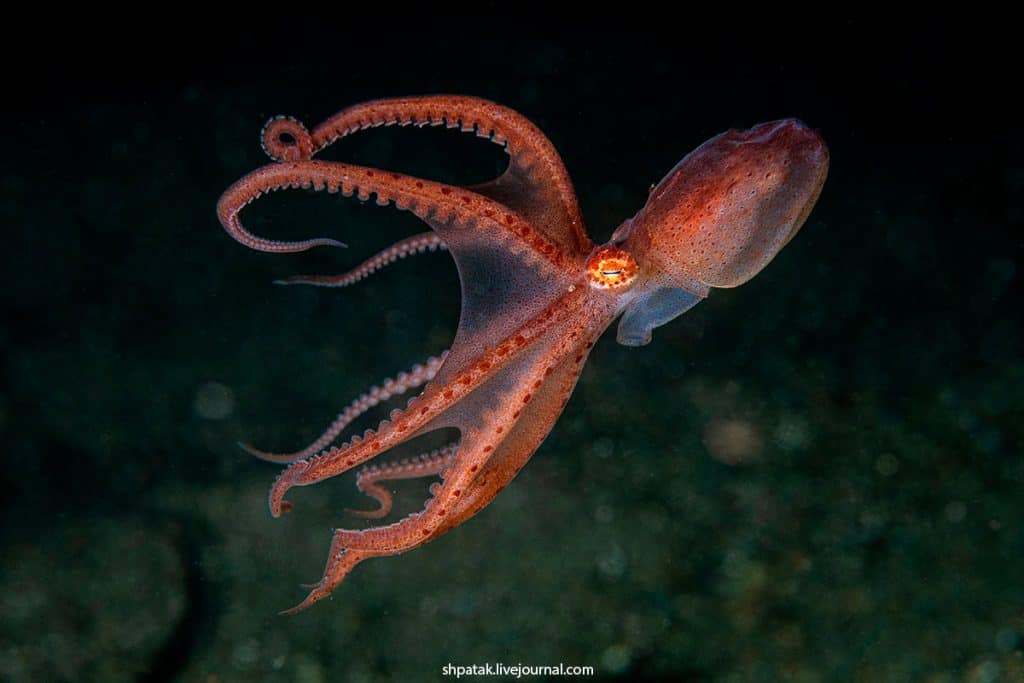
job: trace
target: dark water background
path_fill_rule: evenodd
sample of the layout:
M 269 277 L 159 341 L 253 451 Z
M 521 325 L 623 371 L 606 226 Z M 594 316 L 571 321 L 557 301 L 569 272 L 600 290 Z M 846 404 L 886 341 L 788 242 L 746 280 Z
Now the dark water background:
M 683 26 L 572 19 L 537 23 L 472 19 L 503 8 L 487 4 L 454 20 L 389 12 L 328 21 L 286 7 L 254 33 L 207 27 L 201 15 L 177 16 L 150 30 L 50 33 L 8 66 L 0 183 L 3 265 L 0 275 L 0 416 L 3 525 L 0 540 L 0 681 L 366 681 L 439 679 L 444 664 L 591 664 L 600 680 L 1024 681 L 1024 368 L 1020 311 L 1024 166 L 1014 94 L 1022 79 L 1012 40 L 992 27 L 843 20 L 808 29 L 721 21 Z M 458 282 L 447 254 L 418 257 L 344 291 L 273 287 L 273 278 L 303 272 L 339 272 L 390 241 L 422 229 L 409 214 L 294 191 L 273 197 L 246 214 L 254 230 L 272 237 L 338 236 L 352 247 L 285 257 L 253 252 L 227 238 L 212 210 L 228 184 L 264 162 L 256 136 L 268 116 L 287 112 L 312 125 L 342 107 L 376 97 L 436 92 L 493 98 L 526 114 L 552 138 L 573 176 L 592 237 L 600 241 L 644 203 L 647 188 L 701 141 L 728 128 L 794 115 L 820 130 L 832 150 L 831 173 L 817 207 L 800 234 L 762 274 L 738 290 L 720 291 L 638 350 L 602 337 L 560 422 L 518 479 L 475 519 L 422 549 L 362 564 L 329 600 L 293 618 L 276 615 L 305 594 L 296 584 L 320 576 L 332 527 L 354 524 L 343 508 L 363 506 L 351 474 L 295 493 L 296 513 L 272 520 L 264 496 L 278 470 L 235 449 L 240 437 L 274 450 L 303 446 L 364 388 L 446 347 L 458 321 Z M 503 168 L 500 148 L 450 131 L 389 129 L 363 133 L 334 146 L 330 157 L 461 183 L 481 181 Z M 425 484 L 396 484 L 399 514 L 419 508 Z

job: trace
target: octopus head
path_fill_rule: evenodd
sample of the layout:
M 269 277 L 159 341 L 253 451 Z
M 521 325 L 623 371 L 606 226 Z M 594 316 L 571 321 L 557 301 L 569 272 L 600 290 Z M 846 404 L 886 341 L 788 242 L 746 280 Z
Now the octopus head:
M 746 131 L 731 130 L 711 139 L 689 154 L 652 190 L 645 206 L 617 230 L 612 240 L 635 259 L 639 269 L 637 285 L 621 321 L 617 340 L 629 346 L 649 343 L 652 329 L 671 320 L 704 298 L 712 288 L 736 287 L 754 277 L 789 242 L 805 221 L 822 188 L 828 168 L 828 151 L 820 136 L 796 119 L 786 119 L 757 125 Z

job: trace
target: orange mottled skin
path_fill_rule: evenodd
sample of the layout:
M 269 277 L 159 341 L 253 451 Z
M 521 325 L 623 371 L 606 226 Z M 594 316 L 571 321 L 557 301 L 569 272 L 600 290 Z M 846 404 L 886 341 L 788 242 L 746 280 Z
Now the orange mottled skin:
M 458 267 L 463 289 L 462 315 L 451 350 L 361 396 L 309 447 L 284 456 L 246 448 L 263 458 L 289 464 L 270 489 L 269 502 L 273 517 L 292 509 L 285 496 L 292 487 L 311 485 L 350 470 L 414 437 L 440 429 L 457 428 L 459 440 L 439 451 L 399 463 L 367 466 L 359 476 L 359 488 L 377 499 L 380 508 L 355 514 L 379 518 L 391 510 L 390 494 L 380 483 L 401 478 L 440 476 L 422 510 L 389 525 L 360 530 L 336 529 L 322 579 L 292 613 L 328 596 L 356 564 L 367 558 L 400 553 L 432 540 L 479 512 L 510 482 L 548 434 L 566 404 L 596 338 L 621 315 L 619 341 L 633 346 L 650 342 L 651 331 L 703 299 L 713 287 L 734 287 L 753 277 L 796 233 L 817 199 L 828 167 L 827 151 L 819 136 L 795 119 L 777 121 L 716 136 L 683 159 L 651 193 L 645 208 L 621 225 L 608 244 L 596 246 L 588 239 L 570 178 L 553 146 L 540 130 L 517 112 L 481 99 L 455 96 L 428 96 L 373 101 L 347 108 L 310 130 L 291 117 L 271 118 L 262 132 L 262 146 L 274 162 L 245 175 L 222 195 L 217 214 L 231 237 L 256 250 L 289 253 L 341 242 L 327 238 L 290 242 L 268 240 L 252 234 L 241 224 L 240 211 L 263 194 L 290 187 L 336 192 L 413 212 L 434 231 L 406 239 L 342 276 L 289 278 L 281 283 L 347 286 L 405 255 L 447 247 Z M 503 146 L 511 158 L 506 172 L 493 181 L 465 189 L 392 172 L 312 158 L 337 139 L 364 129 L 388 125 L 445 126 L 473 133 Z M 352 419 L 378 402 L 426 383 L 424 390 L 377 427 L 338 446 L 328 447 Z

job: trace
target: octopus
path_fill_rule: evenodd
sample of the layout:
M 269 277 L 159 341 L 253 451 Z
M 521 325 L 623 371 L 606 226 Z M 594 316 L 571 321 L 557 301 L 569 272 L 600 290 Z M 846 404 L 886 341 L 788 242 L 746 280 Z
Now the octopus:
M 828 171 L 828 151 L 820 135 L 795 118 L 778 120 L 716 135 L 685 156 L 650 192 L 645 205 L 616 229 L 607 243 L 595 244 L 588 236 L 570 177 L 555 147 L 531 121 L 511 109 L 483 99 L 459 96 L 424 96 L 371 101 L 344 109 L 310 130 L 293 117 L 273 117 L 261 131 L 262 147 L 272 161 L 236 181 L 218 201 L 217 216 L 231 237 L 253 250 L 286 254 L 343 243 L 329 237 L 282 242 L 256 236 L 241 223 L 243 208 L 269 192 L 294 188 L 352 196 L 413 213 L 432 230 L 403 239 L 340 276 L 292 276 L 281 283 L 339 287 L 350 285 L 402 257 L 445 248 L 457 266 L 462 296 L 459 323 L 450 349 L 372 388 L 349 404 L 319 438 L 302 450 L 281 454 L 243 447 L 260 458 L 286 465 L 269 492 L 270 514 L 276 518 L 293 508 L 286 496 L 293 487 L 312 485 L 356 468 L 414 438 L 442 429 L 459 436 L 450 444 L 415 458 L 364 467 L 357 475 L 357 488 L 377 501 L 377 509 L 354 513 L 365 518 L 382 518 L 393 509 L 389 480 L 434 477 L 424 507 L 394 523 L 360 529 L 335 529 L 323 575 L 300 603 L 283 613 L 295 613 L 330 595 L 358 563 L 370 558 L 400 554 L 433 540 L 479 513 L 514 478 L 550 432 L 564 408 L 598 337 L 618 318 L 617 342 L 628 347 L 649 344 L 653 331 L 695 306 L 714 288 L 733 288 L 751 279 L 795 236 L 816 202 Z M 510 158 L 505 172 L 490 182 L 464 188 L 390 171 L 315 158 L 342 137 L 382 126 L 441 126 L 473 134 L 501 146 Z M 336 445 L 348 425 L 366 411 L 398 395 L 421 390 L 374 429 Z

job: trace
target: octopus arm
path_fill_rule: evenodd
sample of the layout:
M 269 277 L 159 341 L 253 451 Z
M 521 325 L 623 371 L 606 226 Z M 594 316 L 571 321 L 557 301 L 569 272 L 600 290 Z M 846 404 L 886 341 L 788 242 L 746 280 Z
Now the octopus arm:
M 653 329 L 663 325 L 681 315 L 703 300 L 703 297 L 683 288 L 671 286 L 663 286 L 650 289 L 637 295 L 626 308 L 618 326 L 617 342 L 625 346 L 642 346 L 651 342 Z
M 457 441 L 434 451 L 422 454 L 416 457 L 379 465 L 373 464 L 369 465 L 359 472 L 356 483 L 358 489 L 376 500 L 380 506 L 375 510 L 346 510 L 351 514 L 365 518 L 381 518 L 390 513 L 393 503 L 391 492 L 382 486 L 380 482 L 419 478 L 437 475 L 450 466 L 454 461 L 458 446 Z
M 330 594 L 357 563 L 369 558 L 400 553 L 428 542 L 476 514 L 506 486 L 534 452 L 552 428 L 571 393 L 596 334 L 603 328 L 589 327 L 577 318 L 568 320 L 552 330 L 534 346 L 429 423 L 421 431 L 452 425 L 459 426 L 461 438 L 453 460 L 442 471 L 442 482 L 431 487 L 431 495 L 422 510 L 390 525 L 361 530 L 335 530 L 323 576 L 301 603 L 287 612 L 302 610 Z
M 379 205 L 394 204 L 397 208 L 410 211 L 433 228 L 447 246 L 456 263 L 462 287 L 462 307 L 459 326 L 449 357 L 439 374 L 439 382 L 460 371 L 480 353 L 481 343 L 504 338 L 550 304 L 572 284 L 572 273 L 579 272 L 583 260 L 548 239 L 529 220 L 508 207 L 472 191 L 399 174 L 346 164 L 313 160 L 271 164 L 251 172 L 228 189 L 218 202 L 218 215 L 227 232 L 238 241 L 258 251 L 291 252 L 307 249 L 323 240 L 288 242 L 269 240 L 253 234 L 241 223 L 241 210 L 263 194 L 289 188 L 304 188 L 356 196 L 365 202 L 374 194 Z
M 351 402 L 319 437 L 306 447 L 296 452 L 280 454 L 257 449 L 245 443 L 238 444 L 243 450 L 260 459 L 271 462 L 286 464 L 314 456 L 330 446 L 341 434 L 349 424 L 364 413 L 382 402 L 423 385 L 433 379 L 449 353 L 445 351 L 440 355 L 428 358 L 424 363 L 415 365 L 407 372 L 401 372 L 394 378 L 387 379 L 380 384 L 373 386 Z
M 340 474 L 422 433 L 447 426 L 455 426 L 463 432 L 459 452 L 463 454 L 467 445 L 465 429 L 470 423 L 467 418 L 478 414 L 479 409 L 466 412 L 463 418 L 454 419 L 445 416 L 455 415 L 452 409 L 495 376 L 513 376 L 521 355 L 536 353 L 541 340 L 547 338 L 559 339 L 563 335 L 551 335 L 552 330 L 559 329 L 578 312 L 585 297 L 582 289 L 576 288 L 550 304 L 511 335 L 484 349 L 475 362 L 441 383 L 437 377 L 421 395 L 413 399 L 404 411 L 394 410 L 390 419 L 381 423 L 377 430 L 368 430 L 362 438 L 355 437 L 345 445 L 333 448 L 314 457 L 294 462 L 277 478 L 269 493 L 269 506 L 272 515 L 276 517 L 292 508 L 283 498 L 293 486 L 307 486 Z
M 472 484 L 469 490 L 442 525 L 438 527 L 431 540 L 464 522 L 479 512 L 502 490 L 509 484 L 539 447 L 547 436 L 563 410 L 574 389 L 594 341 L 590 339 L 579 346 L 557 364 L 527 405 L 523 409 L 522 416 L 509 429 L 507 434 Z
M 593 246 L 587 235 L 571 179 L 556 148 L 537 126 L 514 110 L 481 98 L 446 95 L 380 99 L 355 105 L 342 110 L 307 132 L 303 125 L 291 117 L 275 117 L 265 126 L 261 137 L 264 150 L 276 161 L 290 161 L 310 158 L 338 140 L 359 131 L 385 126 L 441 126 L 475 134 L 502 146 L 510 157 L 509 166 L 500 178 L 472 189 L 506 205 L 524 216 L 543 231 L 546 237 L 568 250 L 581 255 L 588 253 Z
M 335 288 L 348 286 L 366 278 L 377 271 L 407 256 L 448 249 L 440 236 L 432 231 L 411 236 L 399 241 L 374 255 L 356 267 L 340 275 L 328 276 L 302 275 L 292 276 L 274 281 L 275 284 L 284 285 L 300 284 Z

